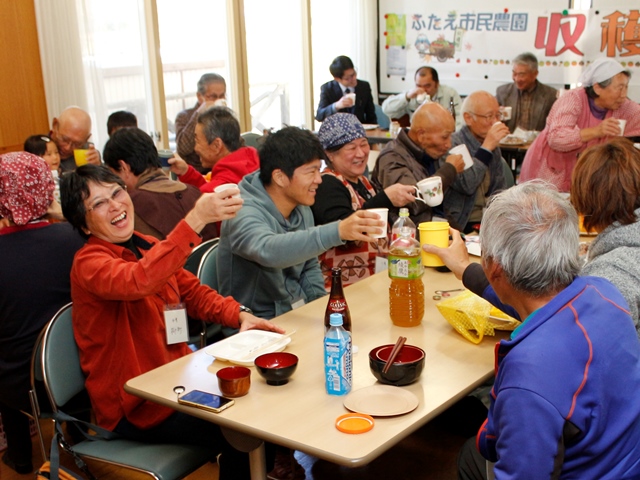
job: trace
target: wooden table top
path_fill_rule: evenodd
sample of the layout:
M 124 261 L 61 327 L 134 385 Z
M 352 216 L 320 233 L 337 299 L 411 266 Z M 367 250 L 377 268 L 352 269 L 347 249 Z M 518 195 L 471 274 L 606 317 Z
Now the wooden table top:
M 323 358 L 324 316 L 327 296 L 272 320 L 289 331 L 297 330 L 286 350 L 299 356 L 298 368 L 289 383 L 283 386 L 269 386 L 253 367 L 251 391 L 245 396 L 237 399 L 235 405 L 219 414 L 215 414 L 178 404 L 173 387 L 182 384 L 188 391 L 195 388 L 219 394 L 215 371 L 230 364 L 215 359 L 201 350 L 132 379 L 124 386 L 127 392 L 193 415 L 246 434 L 282 445 L 345 466 L 365 465 L 483 383 L 493 374 L 495 337 L 487 337 L 478 345 L 472 344 L 455 332 L 438 311 L 432 298 L 434 291 L 461 288 L 461 283 L 451 274 L 425 268 L 425 315 L 421 326 L 409 328 L 395 327 L 389 319 L 388 278 L 384 272 L 346 287 L 345 292 L 353 323 L 353 343 L 359 348 L 353 359 L 353 391 L 378 384 L 369 369 L 368 352 L 376 346 L 395 342 L 399 335 L 407 336 L 407 344 L 420 346 L 426 353 L 425 368 L 419 381 L 403 388 L 415 394 L 419 400 L 419 406 L 411 413 L 392 417 L 376 417 L 374 429 L 358 436 L 342 433 L 335 428 L 336 417 L 349 412 L 343 405 L 344 397 L 330 396 L 325 392 Z

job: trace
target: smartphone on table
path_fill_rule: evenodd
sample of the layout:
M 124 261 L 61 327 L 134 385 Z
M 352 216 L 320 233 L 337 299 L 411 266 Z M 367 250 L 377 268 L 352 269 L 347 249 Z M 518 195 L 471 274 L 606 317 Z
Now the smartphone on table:
M 178 403 L 191 406 L 212 412 L 218 413 L 235 404 L 234 400 L 219 395 L 197 390 L 193 390 L 179 397 L 178 398 Z

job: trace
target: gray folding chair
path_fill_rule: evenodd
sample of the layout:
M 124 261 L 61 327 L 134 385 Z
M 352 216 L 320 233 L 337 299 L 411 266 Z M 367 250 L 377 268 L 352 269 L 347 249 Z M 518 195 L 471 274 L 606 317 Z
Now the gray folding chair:
M 188 445 L 172 444 L 150 444 L 117 438 L 108 440 L 97 438 L 93 440 L 84 440 L 72 446 L 73 452 L 83 459 L 89 459 L 130 469 L 147 474 L 158 480 L 166 480 L 181 479 L 197 469 L 208 461 L 213 453 L 208 448 Z M 44 384 L 54 412 L 59 413 L 59 408 L 84 389 L 84 377 L 80 365 L 78 350 L 73 333 L 72 322 L 72 305 L 68 304 L 57 313 L 46 327 L 42 339 L 42 347 L 41 364 Z

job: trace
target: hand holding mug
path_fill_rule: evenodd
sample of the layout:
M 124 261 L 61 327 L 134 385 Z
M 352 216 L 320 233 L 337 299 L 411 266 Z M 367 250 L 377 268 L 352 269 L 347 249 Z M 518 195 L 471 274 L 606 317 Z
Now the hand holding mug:
M 420 201 L 432 207 L 440 205 L 443 200 L 442 179 L 438 175 L 433 177 L 425 178 L 417 183 L 415 187 L 416 195 L 416 201 Z
M 168 159 L 168 163 L 171 171 L 178 176 L 185 174 L 188 170 L 188 165 L 185 160 L 183 160 L 176 152 L 172 158 Z

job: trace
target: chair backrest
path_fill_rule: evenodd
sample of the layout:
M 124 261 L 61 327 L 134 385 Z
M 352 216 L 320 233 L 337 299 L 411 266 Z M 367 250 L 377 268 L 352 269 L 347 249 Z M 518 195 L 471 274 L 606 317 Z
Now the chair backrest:
M 206 285 L 218 291 L 217 268 L 217 249 L 218 243 L 210 247 L 207 252 L 203 255 L 197 275 L 200 280 L 201 284 Z
M 388 129 L 390 125 L 390 119 L 383 111 L 381 106 L 376 104 L 374 104 L 377 121 L 378 124 L 381 129 Z
M 198 275 L 198 272 L 202 258 L 212 246 L 217 245 L 219 238 L 213 238 L 202 243 L 194 248 L 185 263 L 184 268 L 185 269 L 195 275 Z
M 262 135 L 252 132 L 246 132 L 241 134 L 241 135 L 244 140 L 246 146 L 255 147 L 253 148 L 258 148 L 261 143 Z
M 41 365 L 44 384 L 52 406 L 55 412 L 77 394 L 85 389 L 85 378 L 80 366 L 78 348 L 74 337 L 72 323 L 72 304 L 69 303 L 58 311 L 46 327 L 42 340 L 42 347 Z

